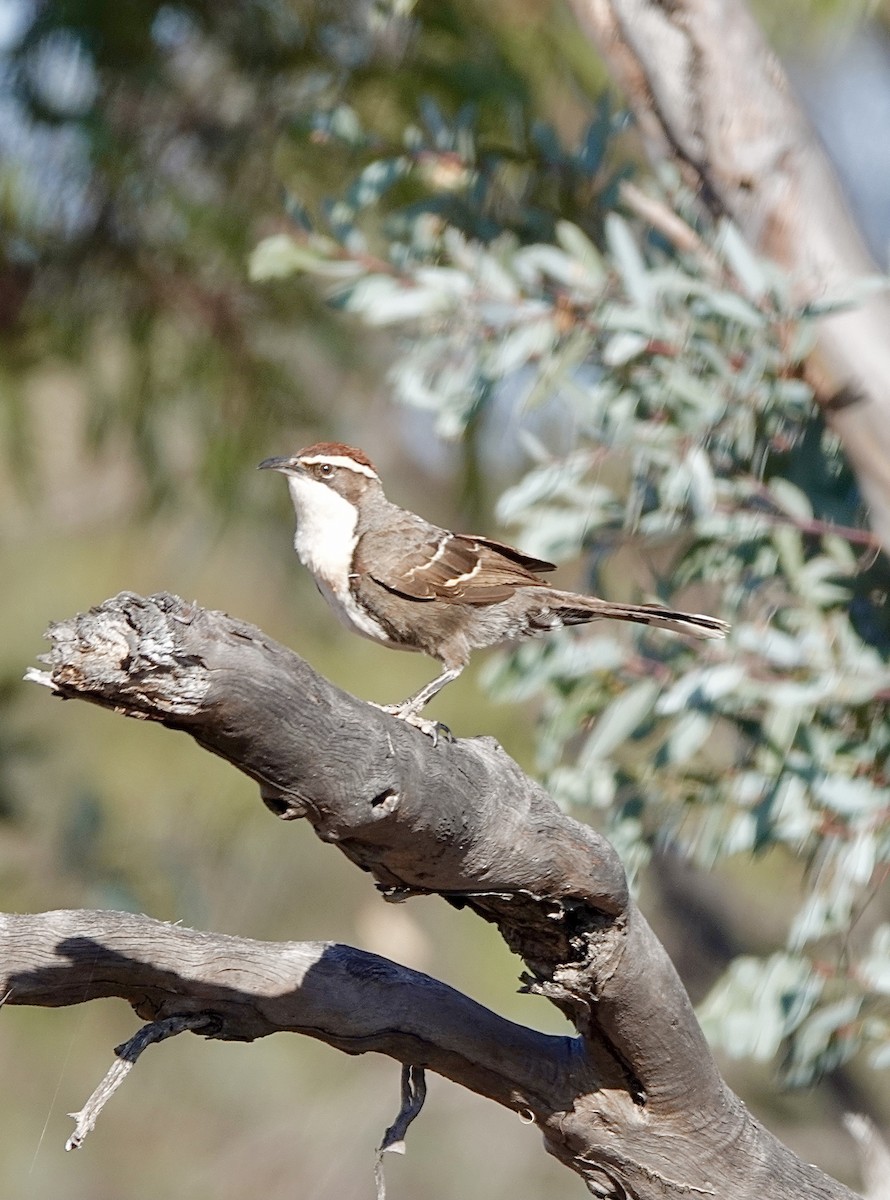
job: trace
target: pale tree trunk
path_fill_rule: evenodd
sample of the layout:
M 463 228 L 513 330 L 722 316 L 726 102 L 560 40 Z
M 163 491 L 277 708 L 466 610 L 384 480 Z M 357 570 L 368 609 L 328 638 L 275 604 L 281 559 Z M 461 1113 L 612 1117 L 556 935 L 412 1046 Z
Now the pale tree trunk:
M 801 300 L 818 301 L 852 294 L 858 282 L 877 273 L 843 197 L 834 169 L 793 95 L 781 66 L 742 0 L 570 0 L 579 23 L 596 44 L 636 116 L 652 159 L 674 161 L 712 209 L 730 216 L 757 249 L 789 271 Z M 818 348 L 806 371 L 828 422 L 839 438 L 870 510 L 872 526 L 886 552 L 890 545 L 890 299 L 884 291 L 873 293 L 851 310 L 830 315 L 821 322 Z
M 492 923 L 525 965 L 523 985 L 558 1006 L 576 1032 L 570 1037 L 544 1035 L 505 1020 L 428 976 L 346 946 L 312 943 L 267 944 L 195 931 L 123 913 L 68 912 L 0 916 L 0 998 L 11 1004 L 68 1005 L 99 996 L 120 996 L 156 1026 L 155 1040 L 186 1028 L 213 1038 L 250 1040 L 281 1029 L 306 1034 L 352 1054 L 377 1050 L 405 1064 L 431 1069 L 535 1122 L 548 1149 L 598 1196 L 644 1200 L 697 1196 L 737 1200 L 851 1200 L 854 1194 L 793 1154 L 756 1121 L 720 1076 L 678 975 L 631 896 L 616 852 L 599 834 L 569 818 L 491 739 L 432 740 L 333 687 L 294 654 L 253 627 L 163 594 L 147 599 L 125 593 L 86 614 L 52 626 L 49 671 L 30 674 L 57 693 L 183 731 L 256 781 L 267 807 L 284 821 L 301 818 L 372 877 L 387 900 L 436 894 Z

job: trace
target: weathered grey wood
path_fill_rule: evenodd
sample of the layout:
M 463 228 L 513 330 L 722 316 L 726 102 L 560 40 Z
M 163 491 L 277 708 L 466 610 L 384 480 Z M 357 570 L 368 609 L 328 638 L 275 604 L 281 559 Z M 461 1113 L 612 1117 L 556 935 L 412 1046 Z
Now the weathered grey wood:
M 75 1129 L 66 1141 L 66 1151 L 80 1148 L 89 1134 L 93 1131 L 100 1113 L 122 1084 L 143 1052 L 150 1046 L 185 1032 L 198 1032 L 210 1037 L 220 1024 L 216 1014 L 201 1012 L 196 1014 L 181 1013 L 146 1023 L 124 1043 L 115 1048 L 115 1060 L 100 1083 L 80 1110 L 68 1114 L 75 1120 Z
M 570 1038 L 542 1034 L 512 1023 L 439 981 L 376 955 L 336 943 L 303 942 L 269 943 L 196 931 L 139 915 L 107 911 L 63 910 L 42 914 L 0 914 L 0 994 L 10 993 L 7 1003 L 57 1007 L 115 995 L 128 1001 L 144 1021 L 160 1021 L 172 1016 L 207 1014 L 213 1019 L 208 1038 L 247 1042 L 279 1031 L 303 1033 L 352 1054 L 378 1051 L 405 1063 L 421 1063 L 512 1109 L 548 1115 L 550 1101 L 564 1088 L 564 1104 L 584 1079 L 585 1067 Z
M 782 67 L 742 0 L 570 0 L 582 28 L 591 36 L 635 113 L 651 157 L 673 160 L 714 211 L 730 215 L 754 246 L 787 270 L 802 302 L 849 295 L 856 282 L 877 274 L 844 198 L 831 163 L 795 99 Z M 871 511 L 872 526 L 887 551 L 890 542 L 890 297 L 881 291 L 854 308 L 821 321 L 818 352 L 808 365 L 808 374 L 830 425 L 840 438 Z
M 526 986 L 550 998 L 576 1026 L 578 1039 L 546 1038 L 503 1021 L 431 979 L 342 947 L 265 946 L 114 914 L 54 917 L 7 918 L 0 988 L 13 988 L 11 1003 L 72 1003 L 84 998 L 77 970 L 95 979 L 96 993 L 138 1000 L 139 1015 L 154 1017 L 209 1010 L 222 1016 L 218 1037 L 259 1036 L 275 1027 L 308 1033 L 349 1051 L 373 1049 L 432 1068 L 501 1103 L 531 1112 L 551 1152 L 580 1174 L 594 1194 L 648 1198 L 691 1194 L 746 1200 L 794 1197 L 852 1197 L 852 1193 L 796 1158 L 757 1123 L 721 1080 L 678 976 L 628 891 L 620 861 L 604 838 L 572 820 L 488 738 L 433 743 L 417 731 L 336 689 L 294 654 L 250 626 L 167 595 L 145 598 L 124 593 L 90 612 L 51 627 L 50 672 L 31 675 L 59 693 L 182 730 L 259 782 L 266 805 L 285 820 L 304 817 L 393 897 L 435 892 L 491 921 L 526 964 Z M 64 937 L 51 922 L 65 920 Z

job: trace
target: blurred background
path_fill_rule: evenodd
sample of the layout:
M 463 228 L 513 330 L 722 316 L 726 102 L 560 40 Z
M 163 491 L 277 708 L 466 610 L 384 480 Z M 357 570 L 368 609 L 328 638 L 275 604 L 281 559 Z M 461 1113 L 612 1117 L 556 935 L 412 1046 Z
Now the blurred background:
M 433 4 L 266 0 L 238 4 L 0 0 L 0 777 L 0 889 L 5 910 L 120 907 L 216 931 L 258 938 L 344 940 L 429 971 L 515 1020 L 562 1032 L 558 1014 L 542 1001 L 516 994 L 519 966 L 488 927 L 429 899 L 394 908 L 308 828 L 277 826 L 249 783 L 178 735 L 54 699 L 20 679 L 44 648 L 44 628 L 119 591 L 171 591 L 258 624 L 344 688 L 381 701 L 400 699 L 430 677 L 431 663 L 389 653 L 339 630 L 294 557 L 287 489 L 253 469 L 259 460 L 328 437 L 361 445 L 377 463 L 392 498 L 441 523 L 499 534 L 494 503 L 522 465 L 519 446 L 493 460 L 472 421 L 463 440 L 443 441 L 431 413 L 394 405 L 387 374 L 398 354 L 397 338 L 329 305 L 311 278 L 250 282 L 247 260 L 257 244 L 320 210 L 355 177 L 360 156 L 330 130 L 353 111 L 384 145 L 421 114 L 430 96 L 446 114 L 467 105 L 545 123 L 570 140 L 589 124 L 607 79 L 561 4 L 443 0 Z M 398 1068 L 387 1061 L 349 1058 L 294 1036 L 238 1047 L 180 1038 L 146 1054 L 80 1154 L 63 1154 L 71 1120 L 137 1023 L 124 1004 L 107 1001 L 53 1012 L 7 1008 L 0 1017 L 0 1195 L 23 1200 L 141 1200 L 156 1196 L 370 1197 L 374 1148 L 398 1107 Z M 757 8 L 844 177 L 873 249 L 884 266 L 890 223 L 890 7 L 802 0 Z M 433 1078 L 426 1110 L 411 1132 L 407 1157 L 387 1165 L 391 1195 L 439 1200 L 582 1194 L 582 1183 L 542 1154 L 537 1134 L 494 1106 Z M 783 870 L 773 857 L 725 865 L 717 877 L 668 854 L 641 880 L 643 904 L 698 1002 L 734 953 L 782 944 L 786 915 L 761 900 Z M 774 1063 L 726 1062 L 730 1081 L 761 1119 L 806 1159 L 856 1185 L 856 1155 L 839 1117 L 850 1106 L 890 1120 L 887 1074 L 849 1063 L 802 1091 L 777 1088 Z M 493 733 L 528 770 L 535 767 L 534 704 L 496 703 L 482 691 L 477 662 L 437 703 L 436 714 L 458 734 Z

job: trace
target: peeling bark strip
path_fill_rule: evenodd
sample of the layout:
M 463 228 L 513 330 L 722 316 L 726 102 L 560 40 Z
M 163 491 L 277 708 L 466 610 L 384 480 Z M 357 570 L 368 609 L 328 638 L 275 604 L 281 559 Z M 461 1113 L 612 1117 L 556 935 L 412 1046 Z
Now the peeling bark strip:
M 148 599 L 125 593 L 50 630 L 49 671 L 28 674 L 57 693 L 179 729 L 256 780 L 267 805 L 282 818 L 307 817 L 322 840 L 334 843 L 393 897 L 433 892 L 490 920 L 526 965 L 525 986 L 550 998 L 577 1028 L 578 1038 L 546 1036 L 506 1021 L 434 979 L 357 950 L 329 944 L 267 944 L 184 929 L 124 913 L 69 913 L 0 917 L 0 992 L 10 1004 L 62 1005 L 113 994 L 128 1000 L 143 1019 L 206 1016 L 205 1036 L 247 1040 L 281 1029 L 309 1034 L 349 1053 L 380 1051 L 405 1064 L 430 1068 L 518 1112 L 532 1114 L 550 1152 L 582 1176 L 593 1195 L 651 1200 L 693 1195 L 739 1200 L 851 1200 L 853 1193 L 798 1159 L 755 1121 L 720 1077 L 683 988 L 667 956 L 627 891 L 623 869 L 608 842 L 570 818 L 488 738 L 433 744 L 417 731 L 333 687 L 293 653 L 244 623 L 164 594 Z
M 856 294 L 856 284 L 879 273 L 850 214 L 832 166 L 796 100 L 781 66 L 742 0 L 570 0 L 580 25 L 590 34 L 635 113 L 652 159 L 672 159 L 713 210 L 730 216 L 754 246 L 789 272 L 803 301 L 821 301 Z M 828 421 L 842 443 L 871 513 L 872 526 L 887 551 L 890 545 L 890 296 L 880 291 L 850 310 L 822 320 L 817 353 L 808 365 L 808 376 Z

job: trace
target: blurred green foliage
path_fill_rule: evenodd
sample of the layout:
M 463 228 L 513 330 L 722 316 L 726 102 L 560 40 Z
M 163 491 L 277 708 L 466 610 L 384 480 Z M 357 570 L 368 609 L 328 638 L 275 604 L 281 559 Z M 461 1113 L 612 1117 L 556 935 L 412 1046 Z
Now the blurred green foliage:
M 735 624 L 726 647 L 609 630 L 527 646 L 487 668 L 493 696 L 536 706 L 538 765 L 557 797 L 608 831 L 634 874 L 664 848 L 708 868 L 770 860 L 771 907 L 787 914 L 787 947 L 735 960 L 701 1011 L 711 1038 L 732 1053 L 784 1060 L 788 1080 L 802 1084 L 862 1051 L 879 1068 L 890 1058 L 887 914 L 877 893 L 887 871 L 888 574 L 866 531 L 851 476 L 812 407 L 800 370 L 819 315 L 794 305 L 788 282 L 750 252 L 731 226 L 715 226 L 672 177 L 641 178 L 639 146 L 620 104 L 602 92 L 605 75 L 561 5 L 247 0 L 239 5 L 37 0 L 14 9 L 0 68 L 0 374 L 3 460 L 36 513 L 56 469 L 30 382 L 48 363 L 77 378 L 85 402 L 68 429 L 61 395 L 49 421 L 69 438 L 52 452 L 89 464 L 111 454 L 125 462 L 105 527 L 74 542 L 67 524 L 24 534 L 7 558 L 4 616 L 33 642 L 9 644 L 2 666 L 16 680 L 37 646 L 39 623 L 123 587 L 170 587 L 249 616 L 286 638 L 291 604 L 315 661 L 346 686 L 380 671 L 373 647 L 328 645 L 304 591 L 293 602 L 286 535 L 269 551 L 250 519 L 254 463 L 304 427 L 348 437 L 337 371 L 354 370 L 364 384 L 381 337 L 394 356 L 392 391 L 462 449 L 467 508 L 479 512 L 500 491 L 499 515 L 529 552 L 584 562 L 583 586 L 622 600 L 646 596 L 724 614 Z M 264 936 L 331 936 L 331 898 L 358 911 L 360 882 L 313 847 L 295 852 L 243 815 L 237 781 L 140 729 L 97 734 L 92 712 L 38 743 L 14 682 L 0 693 L 0 811 L 15 902 L 112 904 Z M 483 932 L 445 930 L 433 915 L 437 971 L 523 1020 L 528 1010 L 502 992 L 511 968 Z M 477 710 L 446 694 L 441 713 L 460 733 L 493 728 L 529 758 L 525 730 L 481 698 Z M 275 1120 L 290 1098 L 289 1053 L 275 1050 L 245 1108 L 261 1103 L 274 1076 Z M 427 668 L 390 655 L 386 700 L 412 690 Z M 234 1097 L 221 1090 L 214 1146 L 245 1136 Z M 290 1160 L 258 1184 L 259 1144 L 246 1176 L 267 1195 L 291 1194 Z M 800 2 L 807 30 L 851 6 Z M 631 179 L 654 206 L 655 225 L 627 197 Z M 792 38 L 773 5 L 760 5 L 780 41 Z M 206 1194 L 244 1194 L 225 1170 Z M 494 1184 L 486 1161 L 487 1194 L 515 1194 L 517 1179 Z M 57 1084 L 58 1045 L 37 1107 Z M 305 1087 L 307 1110 L 318 1101 L 319 1067 Z M 208 510 L 230 521 L 222 545 Z M 74 1196 L 64 1175 L 46 1193 Z M 384 1120 L 362 1099 L 375 1133 Z
M 737 1013 L 775 1011 L 775 1033 L 757 1044 L 786 1045 L 789 1083 L 808 1082 L 866 1046 L 877 1064 L 890 1057 L 884 974 L 868 967 L 888 941 L 886 924 L 855 950 L 849 937 L 890 860 L 886 802 L 890 631 L 883 587 L 875 585 L 877 550 L 858 517 L 852 483 L 832 436 L 821 426 L 801 371 L 822 313 L 857 302 L 854 294 L 801 308 L 778 270 L 755 257 L 731 224 L 717 224 L 673 181 L 623 196 L 608 154 L 621 123 L 604 104 L 576 144 L 562 145 L 552 127 L 521 128 L 495 151 L 485 117 L 465 108 L 451 118 L 427 100 L 395 155 L 341 105 L 314 128 L 358 155 L 353 181 L 311 221 L 304 205 L 295 229 L 261 240 L 250 262 L 255 280 L 308 275 L 324 283 L 334 304 L 369 324 L 405 330 L 390 380 L 401 401 L 433 412 L 441 435 L 458 439 L 483 411 L 500 413 L 487 429 L 495 459 L 508 423 L 524 449 L 529 468 L 501 497 L 499 513 L 531 553 L 562 560 L 587 554 L 589 589 L 615 595 L 614 563 L 620 590 L 728 613 L 735 627 L 727 644 L 692 648 L 643 630 L 631 642 L 613 633 L 526 645 L 489 672 L 495 694 L 508 699 L 540 698 L 539 761 L 556 796 L 577 809 L 599 809 L 629 868 L 636 871 L 658 847 L 678 847 L 702 866 L 779 847 L 808 865 L 798 909 L 790 921 L 783 987 L 775 987 L 775 960 L 746 961 L 745 989 L 734 967 L 704 1009 L 715 1040 L 740 1053 Z M 505 206 L 495 181 L 521 161 L 523 186 Z

